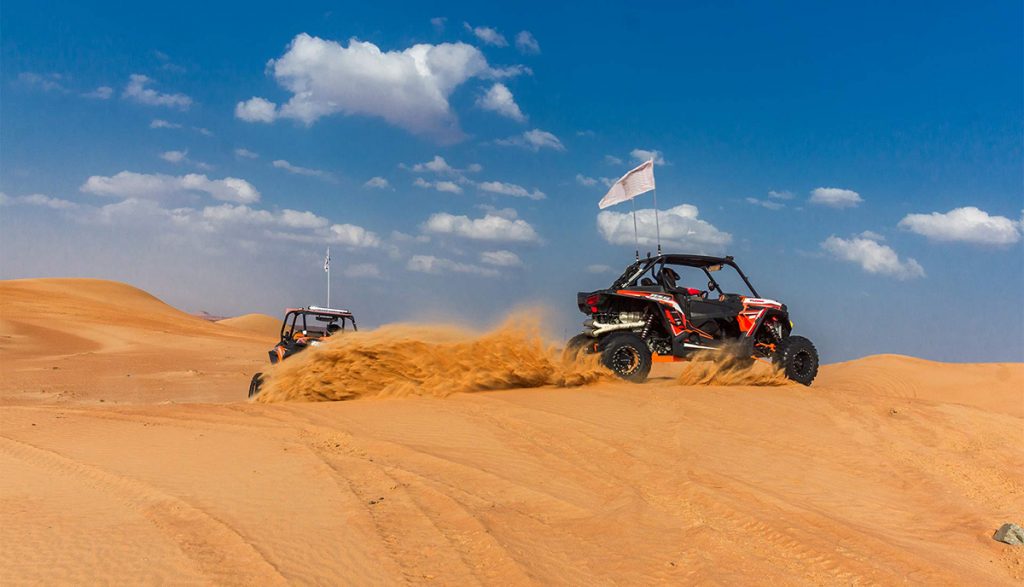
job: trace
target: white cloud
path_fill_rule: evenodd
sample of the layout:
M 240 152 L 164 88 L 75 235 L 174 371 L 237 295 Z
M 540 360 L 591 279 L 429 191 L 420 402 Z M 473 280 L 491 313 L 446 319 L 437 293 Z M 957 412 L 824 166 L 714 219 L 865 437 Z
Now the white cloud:
M 604 155 L 604 159 L 607 164 L 614 165 L 620 165 L 624 162 L 621 158 L 611 155 Z
M 451 272 L 475 274 L 490 277 L 498 277 L 500 274 L 497 270 L 459 262 L 444 258 L 440 258 L 430 255 L 413 255 L 407 263 L 407 269 L 418 272 L 433 274 L 438 274 Z
M 532 192 L 523 187 L 516 184 L 493 181 L 488 182 L 481 182 L 476 186 L 480 189 L 487 192 L 518 197 L 524 197 L 536 200 L 540 200 L 545 198 L 547 194 L 535 188 Z
M 100 86 L 93 90 L 82 94 L 83 97 L 95 99 L 106 100 L 111 98 L 114 92 L 113 88 L 106 86 Z
M 33 194 L 16 197 L 9 197 L 0 192 L 0 205 L 25 205 L 43 207 L 58 210 L 68 210 L 78 208 L 79 205 L 74 202 L 41 194 Z
M 585 270 L 589 273 L 598 274 L 607 273 L 613 270 L 610 266 L 602 264 L 593 264 L 587 266 Z
M 508 46 L 507 40 L 495 28 L 481 26 L 477 27 L 473 27 L 467 23 L 463 23 L 466 30 L 474 34 L 479 40 L 485 44 L 500 47 L 504 47 Z
M 342 272 L 346 277 L 355 278 L 381 278 L 382 276 L 381 272 L 378 266 L 372 263 L 361 263 L 348 266 L 343 269 Z
M 157 106 L 163 106 L 186 110 L 192 105 L 192 99 L 186 95 L 179 93 L 169 94 L 161 93 L 146 87 L 154 80 L 144 75 L 132 73 L 122 95 L 125 98 L 143 104 Z
M 45 92 L 68 92 L 63 83 L 65 76 L 57 73 L 50 73 L 42 74 L 34 72 L 23 72 L 18 74 L 17 79 L 17 83 L 27 88 L 39 90 Z
M 150 128 L 157 129 L 178 129 L 183 128 L 181 124 L 171 122 L 161 119 L 153 119 L 150 124 Z
M 364 183 L 364 187 L 378 189 L 390 189 L 390 184 L 387 179 L 379 176 L 376 176 L 371 178 Z
M 774 210 L 778 210 L 784 207 L 784 205 L 778 202 L 770 200 L 763 200 L 755 198 L 749 197 L 745 199 L 748 203 L 755 205 L 763 207 L 767 209 Z
M 1024 226 L 1006 217 L 990 215 L 974 206 L 957 208 L 945 213 L 934 212 L 930 214 L 908 214 L 899 222 L 899 226 L 934 241 L 945 242 L 964 242 L 985 245 L 1009 245 L 1019 241 Z
M 172 151 L 167 151 L 160 154 L 160 158 L 166 161 L 173 163 L 181 163 L 187 159 L 187 151 L 170 150 Z
M 870 239 L 856 237 L 849 239 L 840 238 L 833 235 L 821 243 L 822 248 L 832 254 L 838 259 L 859 264 L 863 270 L 869 273 L 892 276 L 902 280 L 914 278 L 924 277 L 925 273 L 922 267 L 915 259 L 908 258 L 903 262 L 892 248 Z
M 303 33 L 296 36 L 281 57 L 269 62 L 268 66 L 277 83 L 293 94 L 279 109 L 271 102 L 258 97 L 238 104 L 235 115 L 244 120 L 268 122 L 278 118 L 295 119 L 309 125 L 322 117 L 334 114 L 374 116 L 416 134 L 432 137 L 442 142 L 453 142 L 464 137 L 448 100 L 454 90 L 471 78 L 500 78 L 521 74 L 524 68 L 491 69 L 480 50 L 465 43 L 418 44 L 401 51 L 383 51 L 375 44 L 351 39 L 347 46 Z
M 423 227 L 425 232 L 436 234 L 449 234 L 474 240 L 516 242 L 538 242 L 540 238 L 532 226 L 524 220 L 490 213 L 481 218 L 471 219 L 464 215 L 454 215 L 446 213 L 436 213 L 429 217 Z
M 201 127 L 192 127 L 194 131 L 204 136 L 209 137 L 214 136 L 214 133 L 208 129 Z
M 441 32 L 445 27 L 447 21 L 447 17 L 434 17 L 429 20 L 431 24 L 437 32 Z
M 480 257 L 481 262 L 488 265 L 507 267 L 517 267 L 522 265 L 521 259 L 513 252 L 505 250 L 499 250 L 495 251 L 487 251 L 481 252 Z
M 783 200 L 792 200 L 795 196 L 792 192 L 783 190 L 782 191 L 774 190 L 769 190 L 768 195 L 771 198 Z
M 125 199 L 172 199 L 197 193 L 204 193 L 215 199 L 240 203 L 251 203 L 260 200 L 260 193 L 246 180 L 230 177 L 214 181 L 202 174 L 190 174 L 182 176 L 174 176 L 162 174 L 145 174 L 123 171 L 113 176 L 90 176 L 80 188 L 81 191 L 97 195 L 117 197 Z
M 237 157 L 250 159 L 254 159 L 259 158 L 259 154 L 256 153 L 245 148 L 237 148 L 233 151 Z
M 698 208 L 687 203 L 659 212 L 660 230 L 662 245 L 683 252 L 699 252 L 718 251 L 731 242 L 731 235 L 718 229 L 706 221 L 699 218 Z M 620 213 L 604 210 L 597 215 L 597 226 L 600 233 L 608 243 L 634 246 L 634 230 L 633 217 L 630 212 Z M 646 248 L 655 247 L 657 240 L 655 213 L 653 209 L 636 210 L 636 222 L 640 246 Z
M 885 237 L 882 235 L 873 231 L 866 230 L 857 235 L 862 238 L 879 242 L 885 241 Z
M 358 225 L 346 224 L 335 224 L 330 227 L 331 243 L 355 247 L 378 247 L 380 244 L 380 239 L 376 234 Z
M 325 171 L 321 170 L 303 167 L 295 165 L 282 159 L 272 161 L 272 167 L 281 169 L 293 174 L 319 178 L 331 181 L 335 181 L 333 175 Z
M 433 182 L 417 177 L 413 183 L 414 186 L 426 189 L 433 189 L 437 191 L 460 194 L 464 191 L 459 185 L 451 181 L 439 181 Z
M 498 139 L 494 142 L 499 145 L 510 146 L 519 146 L 536 152 L 543 148 L 549 148 L 558 151 L 564 151 L 565 147 L 555 135 L 549 132 L 538 129 L 533 129 L 518 135 L 504 139 Z
M 256 122 L 269 123 L 274 121 L 278 117 L 277 105 L 270 101 L 260 97 L 254 97 L 248 100 L 237 102 L 235 109 L 235 117 L 247 122 Z
M 520 32 L 516 35 L 515 42 L 516 48 L 523 54 L 535 55 L 540 53 L 540 45 L 530 32 L 525 30 Z
M 424 172 L 431 172 L 439 174 L 456 175 L 460 172 L 449 165 L 445 159 L 439 155 L 435 155 L 433 159 L 427 162 L 414 164 L 411 168 L 412 171 L 421 173 Z
M 311 229 L 326 228 L 329 224 L 328 220 L 309 211 L 299 211 L 288 209 L 283 209 L 280 214 L 280 221 L 283 225 L 291 228 L 304 229 Z
M 578 173 L 575 178 L 577 183 L 584 186 L 593 186 L 597 184 L 598 180 L 594 178 L 582 175 Z
M 653 160 L 656 165 L 665 165 L 666 161 L 663 156 L 662 152 L 655 150 L 640 149 L 638 148 L 632 150 L 630 154 L 632 158 L 635 162 L 643 162 L 649 160 Z
M 503 83 L 495 83 L 486 93 L 477 100 L 476 104 L 482 109 L 492 111 L 516 121 L 521 122 L 525 121 L 526 117 L 524 116 L 509 89 Z
M 835 208 L 842 208 L 855 207 L 864 201 L 857 192 L 846 189 L 826 187 L 820 187 L 812 190 L 809 201 L 814 204 L 823 205 Z

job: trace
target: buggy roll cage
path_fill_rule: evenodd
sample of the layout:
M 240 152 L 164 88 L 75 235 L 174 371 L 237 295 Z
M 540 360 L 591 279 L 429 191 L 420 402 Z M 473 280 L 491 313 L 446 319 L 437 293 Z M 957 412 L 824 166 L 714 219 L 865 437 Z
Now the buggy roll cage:
M 610 289 L 620 289 L 630 286 L 637 279 L 652 268 L 660 264 L 662 268 L 666 265 L 676 265 L 687 266 L 701 269 L 708 278 L 708 285 L 720 294 L 724 294 L 719 285 L 712 275 L 708 268 L 718 265 L 727 265 L 733 268 L 739 275 L 755 298 L 760 297 L 756 290 L 747 277 L 735 262 L 732 256 L 719 257 L 700 255 L 664 254 L 638 260 L 629 266 L 611 286 Z
M 300 331 L 308 331 L 307 316 L 312 316 L 316 322 L 324 322 L 323 334 L 327 333 L 328 327 L 333 324 L 338 324 L 343 332 L 347 323 L 351 323 L 352 331 L 359 331 L 351 311 L 311 306 L 305 308 L 287 308 L 280 332 L 280 336 L 283 340 L 286 336 L 293 337 L 297 326 L 301 325 Z

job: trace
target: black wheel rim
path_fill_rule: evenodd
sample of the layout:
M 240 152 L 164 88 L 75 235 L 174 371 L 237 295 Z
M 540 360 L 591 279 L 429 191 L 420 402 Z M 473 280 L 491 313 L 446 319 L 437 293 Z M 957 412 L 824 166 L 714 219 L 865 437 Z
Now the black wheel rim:
M 610 363 L 613 370 L 622 375 L 630 375 L 639 368 L 640 362 L 640 356 L 638 351 L 631 347 L 621 347 L 613 352 Z
M 812 359 L 809 352 L 805 351 L 800 351 L 793 356 L 792 369 L 794 375 L 801 377 L 808 375 L 812 368 Z

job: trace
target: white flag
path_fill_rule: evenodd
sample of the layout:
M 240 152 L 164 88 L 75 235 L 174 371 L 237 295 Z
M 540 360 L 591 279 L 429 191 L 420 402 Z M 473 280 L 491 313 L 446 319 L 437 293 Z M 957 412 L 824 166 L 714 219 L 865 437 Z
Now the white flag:
M 645 162 L 628 172 L 615 183 L 599 203 L 599 208 L 602 209 L 631 199 L 642 194 L 655 189 L 655 181 L 653 169 L 654 165 L 653 159 Z
M 326 257 L 324 263 L 324 270 L 325 272 L 329 272 L 330 262 L 330 255 L 329 246 L 327 249 Z

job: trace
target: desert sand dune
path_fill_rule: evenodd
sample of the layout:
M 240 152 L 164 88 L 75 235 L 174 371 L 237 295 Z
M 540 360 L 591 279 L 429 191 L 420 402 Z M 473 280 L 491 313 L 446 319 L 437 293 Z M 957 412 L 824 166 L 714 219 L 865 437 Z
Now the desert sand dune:
M 661 366 L 649 382 L 639 386 L 606 379 L 550 380 L 484 353 L 473 342 L 501 335 L 452 332 L 433 340 L 478 354 L 476 364 L 459 355 L 444 363 L 455 381 L 486 382 L 492 389 L 527 384 L 539 387 L 450 394 L 438 386 L 443 379 L 410 358 L 455 347 L 396 345 L 386 329 L 297 356 L 294 364 L 363 360 L 363 369 L 341 369 L 341 381 L 376 381 L 394 393 L 362 393 L 360 401 L 243 402 L 247 372 L 265 367 L 266 339 L 190 317 L 131 287 L 101 282 L 42 280 L 0 282 L 4 353 L 0 439 L 0 584 L 167 583 L 260 584 L 307 583 L 567 584 L 844 583 L 1011 584 L 1024 580 L 1024 553 L 990 538 L 997 526 L 1024 516 L 1024 437 L 1024 364 L 951 365 L 889 355 L 825 366 L 814 386 L 683 385 L 679 377 L 687 365 Z M 401 376 L 430 383 L 414 393 L 370 369 L 383 356 Z M 539 361 L 558 362 L 526 334 L 522 340 Z M 401 328 L 402 336 L 415 341 L 435 331 Z M 124 299 L 131 300 L 132 320 L 124 325 Z
M 271 345 L 277 342 L 280 335 L 281 326 L 282 322 L 281 318 L 275 318 L 265 314 L 253 313 L 225 319 L 217 321 L 218 324 L 245 331 L 257 334 L 270 342 Z

